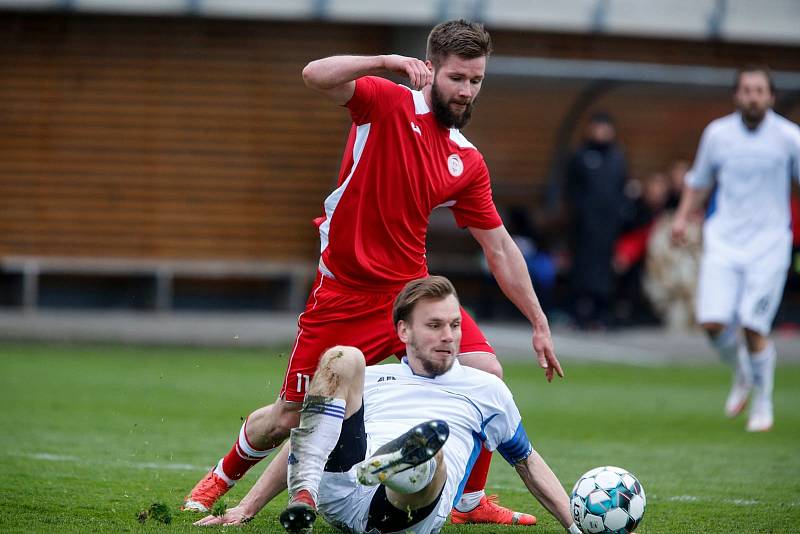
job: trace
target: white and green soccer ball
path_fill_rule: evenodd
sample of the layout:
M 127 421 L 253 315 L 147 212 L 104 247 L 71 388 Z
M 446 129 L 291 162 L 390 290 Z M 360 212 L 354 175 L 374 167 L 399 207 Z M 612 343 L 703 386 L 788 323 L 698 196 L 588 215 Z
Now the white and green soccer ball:
M 642 521 L 646 505 L 646 497 L 643 487 L 636 477 L 624 469 L 612 466 L 605 466 L 590 470 L 578 479 L 571 493 L 570 502 L 573 519 L 583 534 L 631 534 Z

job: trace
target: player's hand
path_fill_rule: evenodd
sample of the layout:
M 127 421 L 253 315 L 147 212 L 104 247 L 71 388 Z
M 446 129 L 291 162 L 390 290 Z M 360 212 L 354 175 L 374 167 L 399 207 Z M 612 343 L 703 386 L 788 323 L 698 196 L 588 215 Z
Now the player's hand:
M 227 509 L 224 515 L 218 516 L 210 515 L 203 518 L 194 523 L 195 526 L 231 526 L 242 525 L 252 520 L 253 516 L 245 512 L 243 508 L 239 506 Z
M 671 231 L 671 241 L 674 246 L 684 246 L 686 243 L 686 237 L 688 224 L 685 217 L 677 216 L 672 220 Z
M 555 354 L 554 347 L 551 334 L 549 330 L 549 325 L 545 325 L 534 329 L 533 342 L 533 347 L 538 359 L 539 366 L 545 370 L 545 376 L 548 382 L 551 382 L 555 374 L 563 378 L 564 374 L 559 362 Z
M 411 87 L 415 90 L 419 90 L 433 82 L 433 75 L 431 71 L 424 62 L 416 58 L 397 55 L 388 55 L 384 57 L 384 65 L 386 69 L 397 74 L 405 76 L 409 79 Z

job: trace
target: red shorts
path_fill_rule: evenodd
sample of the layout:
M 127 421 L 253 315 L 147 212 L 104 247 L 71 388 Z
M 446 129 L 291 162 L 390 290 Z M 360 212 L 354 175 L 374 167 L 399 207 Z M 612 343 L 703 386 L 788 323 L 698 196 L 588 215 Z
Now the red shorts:
M 302 402 L 311 379 L 325 350 L 336 345 L 355 346 L 363 352 L 367 365 L 374 365 L 393 355 L 401 358 L 405 353 L 405 346 L 398 337 L 392 319 L 392 309 L 396 293 L 360 291 L 343 286 L 333 279 L 318 274 L 304 311 L 299 317 L 297 336 L 292 350 L 280 395 L 287 401 Z M 484 352 L 495 353 L 471 316 L 462 307 L 462 339 L 460 353 Z

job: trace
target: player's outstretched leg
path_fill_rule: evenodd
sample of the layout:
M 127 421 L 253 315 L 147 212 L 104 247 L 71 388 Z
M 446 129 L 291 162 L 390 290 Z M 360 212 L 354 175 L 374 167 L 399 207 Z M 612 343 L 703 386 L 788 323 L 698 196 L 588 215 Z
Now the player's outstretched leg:
M 354 347 L 337 346 L 327 350 L 321 359 L 304 401 L 299 426 L 290 431 L 290 453 L 288 457 L 288 480 L 289 503 L 280 516 L 280 523 L 287 532 L 304 534 L 311 532 L 316 516 L 316 505 L 320 483 L 326 462 L 337 443 L 341 434 L 343 421 L 361 407 L 365 363 L 363 354 Z
M 372 486 L 383 483 L 398 474 L 417 467 L 431 460 L 441 448 L 449 437 L 449 426 L 444 420 L 432 420 L 417 425 L 402 435 L 379 448 L 371 457 L 361 462 L 357 467 L 357 479 L 363 485 Z

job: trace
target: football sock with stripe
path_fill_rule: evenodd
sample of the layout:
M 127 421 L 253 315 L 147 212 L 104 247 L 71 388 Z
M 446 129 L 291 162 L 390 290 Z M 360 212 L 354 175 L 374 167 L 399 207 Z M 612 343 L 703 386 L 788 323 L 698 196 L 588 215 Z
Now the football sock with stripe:
M 213 471 L 230 485 L 232 485 L 238 480 L 252 467 L 268 456 L 274 449 L 261 450 L 253 446 L 248 439 L 246 431 L 248 421 L 246 419 L 240 430 L 239 436 L 229 452 L 218 463 Z
M 344 419 L 346 403 L 345 399 L 338 399 L 331 397 L 315 395 L 306 395 L 301 414 L 299 426 L 291 430 L 290 441 L 291 450 L 288 461 L 288 489 L 290 497 L 302 489 L 308 490 L 316 502 L 320 480 L 328 457 L 338 441 Z

